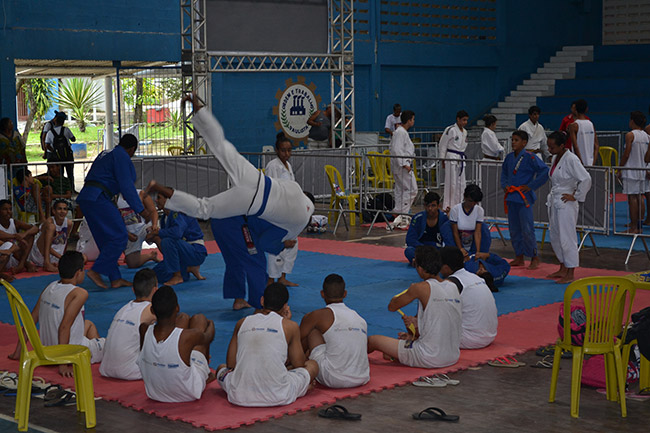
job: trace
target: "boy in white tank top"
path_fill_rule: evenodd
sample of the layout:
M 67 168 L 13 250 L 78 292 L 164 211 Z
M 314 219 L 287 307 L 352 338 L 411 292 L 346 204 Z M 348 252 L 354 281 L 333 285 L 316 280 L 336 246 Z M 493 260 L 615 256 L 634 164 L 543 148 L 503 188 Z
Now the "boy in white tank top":
M 196 314 L 190 318 L 185 314 L 179 314 L 179 307 L 177 297 L 172 287 L 164 285 L 160 287 L 152 297 L 152 309 L 157 319 L 156 325 L 144 323 L 140 324 L 141 351 L 137 361 L 145 386 L 147 396 L 153 400 L 164 402 L 185 402 L 199 400 L 207 384 L 215 378 L 208 365 L 209 355 L 209 346 L 215 335 L 214 323 L 201 314 Z
M 16 274 L 22 272 L 26 269 L 30 272 L 35 272 L 36 268 L 28 259 L 34 241 L 34 237 L 38 232 L 38 227 L 23 222 L 12 218 L 13 212 L 11 200 L 2 199 L 0 202 L 0 277 L 10 282 L 15 278 L 11 275 L 2 273 L 5 269 Z
M 47 219 L 41 224 L 39 232 L 36 237 L 28 259 L 35 264 L 34 265 L 43 267 L 43 270 L 47 272 L 58 272 L 57 265 L 67 246 L 68 241 L 68 237 L 72 228 L 72 222 L 67 218 L 68 208 L 67 202 L 62 199 L 55 199 L 52 204 L 52 210 L 53 216 Z M 49 251 L 49 254 L 44 254 L 45 251 Z
M 309 358 L 316 361 L 319 367 L 317 382 L 331 388 L 349 388 L 363 385 L 369 381 L 369 365 L 367 353 L 367 323 L 359 314 L 345 305 L 342 300 L 347 296 L 344 279 L 336 274 L 330 274 L 324 280 L 321 295 L 327 305 L 326 308 L 319 309 L 305 315 L 300 325 L 300 330 L 303 349 L 309 353 Z
M 646 170 L 640 170 L 646 167 L 646 160 L 648 160 L 649 138 L 644 129 L 646 119 L 644 114 L 638 110 L 630 114 L 630 119 L 629 124 L 631 131 L 625 134 L 625 146 L 624 151 L 621 155 L 619 166 L 627 168 L 619 170 L 618 175 L 622 179 L 623 187 L 623 193 L 627 195 L 628 201 L 630 224 L 629 229 L 625 232 L 636 234 L 642 232 L 642 227 L 643 223 L 641 219 L 643 211 L 642 206 L 642 196 L 647 191 L 646 184 Z
M 400 332 L 400 339 L 377 335 L 370 336 L 368 340 L 368 354 L 377 350 L 405 365 L 423 368 L 440 368 L 455 364 L 459 360 L 462 325 L 460 295 L 455 284 L 448 281 L 443 281 L 438 277 L 441 267 L 441 258 L 438 249 L 432 246 L 419 246 L 416 250 L 414 264 L 419 275 L 424 281 L 412 284 L 407 290 L 392 298 L 388 306 L 389 311 L 396 311 L 418 299 L 418 313 L 416 317 L 404 316 L 404 322 L 408 329 L 411 324 L 415 326 L 415 335 Z
M 568 129 L 571 139 L 574 144 L 573 148 L 574 152 L 580 159 L 584 166 L 593 166 L 598 159 L 599 149 L 599 142 L 592 122 L 586 118 L 586 114 L 588 107 L 586 100 L 580 99 L 575 102 L 575 106 L 577 114 L 576 119 L 573 123 L 569 125 Z
M 261 312 L 244 318 L 238 321 L 228 348 L 226 364 L 221 364 L 217 370 L 217 380 L 228 396 L 228 401 L 239 406 L 264 407 L 286 405 L 292 403 L 307 392 L 310 384 L 318 374 L 318 364 L 313 360 L 307 360 L 302 349 L 298 324 L 290 320 L 291 314 L 288 304 L 289 295 L 285 285 L 276 282 L 267 286 L 261 299 L 262 308 Z M 287 369 L 286 364 L 287 358 L 293 367 L 292 371 Z
M 75 250 L 64 253 L 59 262 L 59 270 L 60 280 L 50 283 L 42 292 L 32 312 L 32 316 L 35 323 L 40 323 L 40 338 L 44 345 L 72 344 L 87 346 L 91 353 L 91 363 L 101 362 L 103 356 L 104 338 L 100 338 L 97 330 L 93 322 L 84 319 L 83 315 L 85 302 L 88 298 L 88 292 L 79 286 L 84 280 L 85 276 L 83 255 Z M 73 377 L 73 366 L 69 365 L 59 365 L 59 372 L 63 377 Z M 10 355 L 10 359 L 20 359 L 20 341 L 14 353 Z
M 129 302 L 118 311 L 114 317 L 108 332 L 104 349 L 104 356 L 99 369 L 101 375 L 126 380 L 137 380 L 142 378 L 137 362 L 140 351 L 140 341 L 139 328 L 141 324 L 153 324 L 156 319 L 151 308 L 151 299 L 157 288 L 158 283 L 155 272 L 150 268 L 140 269 L 135 275 L 133 282 L 133 291 L 135 295 L 135 300 Z

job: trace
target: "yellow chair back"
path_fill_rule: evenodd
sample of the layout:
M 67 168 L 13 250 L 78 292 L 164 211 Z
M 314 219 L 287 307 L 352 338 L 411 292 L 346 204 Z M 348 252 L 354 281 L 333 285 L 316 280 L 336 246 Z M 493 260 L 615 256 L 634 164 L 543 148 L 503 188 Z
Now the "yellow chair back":
M 182 155 L 183 151 L 184 153 L 184 148 L 180 146 L 171 146 L 167 148 L 167 150 L 169 155 L 176 156 Z
M 599 153 L 601 160 L 602 166 L 609 167 L 616 166 L 619 160 L 618 157 L 618 153 L 615 148 L 606 146 L 601 146 L 603 147 L 599 147 Z M 612 162 L 612 156 L 614 156 L 614 160 Z

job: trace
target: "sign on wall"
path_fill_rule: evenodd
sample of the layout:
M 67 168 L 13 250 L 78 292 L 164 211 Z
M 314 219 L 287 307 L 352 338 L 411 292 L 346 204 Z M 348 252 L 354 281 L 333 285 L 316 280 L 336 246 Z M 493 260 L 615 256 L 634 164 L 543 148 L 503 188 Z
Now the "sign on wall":
M 307 85 L 304 77 L 298 75 L 296 83 L 290 77 L 285 83 L 285 90 L 279 89 L 276 94 L 276 98 L 279 102 L 273 109 L 273 114 L 279 117 L 275 125 L 277 131 L 281 131 L 296 144 L 301 141 L 306 141 L 310 127 L 307 122 L 310 116 L 317 111 L 321 100 L 320 95 L 316 94 L 316 88 L 315 84 L 311 83 Z

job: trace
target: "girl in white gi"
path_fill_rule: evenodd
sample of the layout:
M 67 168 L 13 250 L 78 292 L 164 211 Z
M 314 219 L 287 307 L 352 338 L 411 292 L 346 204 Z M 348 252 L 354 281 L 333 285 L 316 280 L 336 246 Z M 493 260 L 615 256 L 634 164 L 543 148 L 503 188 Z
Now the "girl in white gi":
M 296 182 L 283 179 L 272 179 L 264 175 L 240 154 L 232 144 L 225 138 L 223 129 L 217 120 L 209 111 L 204 110 L 196 95 L 186 95 L 182 101 L 192 101 L 194 108 L 193 122 L 209 148 L 221 164 L 231 179 L 233 186 L 229 189 L 209 198 L 199 198 L 187 193 L 157 184 L 155 180 L 151 181 L 146 191 L 148 194 L 154 191 L 168 198 L 164 208 L 175 211 L 200 219 L 218 218 L 220 219 L 238 216 L 255 216 L 271 224 L 273 232 L 266 241 L 278 244 L 283 243 L 286 248 L 293 247 L 294 241 L 307 225 L 314 210 L 313 204 Z
M 481 136 L 481 148 L 484 158 L 484 159 L 499 161 L 503 158 L 504 148 L 500 143 L 494 131 L 495 131 L 497 124 L 497 118 L 492 115 L 486 115 L 483 120 L 484 122 L 484 129 Z
M 408 130 L 414 125 L 414 111 L 407 110 L 401 113 L 401 123 L 393 133 L 389 147 L 391 158 L 390 164 L 394 179 L 395 206 L 393 210 L 398 216 L 392 225 L 399 226 L 402 220 L 402 214 L 409 214 L 411 206 L 417 195 L 417 185 L 413 170 L 413 160 L 415 156 L 414 146 L 408 134 Z
M 621 156 L 619 166 L 631 169 L 629 170 L 619 170 L 619 177 L 621 177 L 623 182 L 623 193 L 628 195 L 628 201 L 630 222 L 630 226 L 626 233 L 640 234 L 642 228 L 640 222 L 641 211 L 640 206 L 641 195 L 646 192 L 646 171 L 638 168 L 646 168 L 645 157 L 648 150 L 649 138 L 643 129 L 646 121 L 645 115 L 639 111 L 635 111 L 631 113 L 629 125 L 632 130 L 625 135 L 625 149 Z
M 389 311 L 396 311 L 418 299 L 418 312 L 416 317 L 404 316 L 404 322 L 407 327 L 412 324 L 416 328 L 415 336 L 404 333 L 400 334 L 400 339 L 379 335 L 373 335 L 368 338 L 368 354 L 377 350 L 407 366 L 423 368 L 440 368 L 455 364 L 459 360 L 462 325 L 461 300 L 458 288 L 453 282 L 441 280 L 438 274 L 441 268 L 441 257 L 437 247 L 424 245 L 416 248 L 414 264 L 419 275 L 423 281 L 413 284 L 404 292 L 392 298 L 388 306 Z
M 269 253 L 268 258 L 267 269 L 269 277 L 267 285 L 276 281 L 292 288 L 299 285 L 286 279 L 286 275 L 292 272 L 298 252 L 298 239 L 295 237 L 295 246 L 292 248 L 285 248 L 280 254 L 276 255 Z M 276 141 L 275 145 L 277 157 L 269 162 L 266 166 L 265 171 L 266 176 L 275 179 L 282 179 L 295 181 L 295 177 L 289 160 L 292 153 L 292 143 L 281 131 L 276 137 Z
M 553 155 L 550 172 L 551 189 L 547 199 L 547 204 L 549 215 L 549 230 L 551 245 L 560 264 L 559 270 L 547 276 L 547 278 L 558 278 L 558 283 L 565 284 L 574 280 L 574 272 L 579 264 L 579 255 L 576 231 L 576 226 L 579 209 L 579 202 L 583 202 L 591 186 L 591 178 L 578 157 L 565 148 L 566 136 L 563 132 L 556 131 L 549 136 L 548 141 L 549 152 Z
M 439 158 L 457 160 L 459 161 L 442 161 L 442 166 L 445 170 L 443 209 L 446 213 L 455 205 L 462 201 L 462 195 L 466 185 L 465 168 L 465 150 L 467 146 L 467 131 L 465 128 L 468 122 L 469 116 L 466 111 L 462 110 L 456 113 L 456 123 L 446 128 L 439 142 Z

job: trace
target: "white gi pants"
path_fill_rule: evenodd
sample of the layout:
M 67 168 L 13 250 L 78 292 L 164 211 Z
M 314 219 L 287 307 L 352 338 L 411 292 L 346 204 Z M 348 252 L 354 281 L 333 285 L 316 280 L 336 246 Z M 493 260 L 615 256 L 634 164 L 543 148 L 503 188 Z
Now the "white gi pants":
M 399 166 L 394 159 L 391 159 L 391 170 L 393 174 L 394 182 L 395 207 L 394 207 L 393 212 L 398 213 L 409 213 L 412 205 L 417 195 L 417 184 L 413 170 L 407 171 L 403 166 Z
M 450 209 L 463 201 L 463 195 L 466 185 L 466 180 L 465 173 L 468 165 L 461 162 L 460 157 L 458 162 L 446 160 L 445 163 L 445 175 L 443 201 L 443 210 L 448 208 Z M 456 155 L 448 152 L 447 157 L 452 158 L 456 157 Z M 462 165 L 464 165 L 462 173 L 460 173 Z
M 283 273 L 288 274 L 292 272 L 298 253 L 298 241 L 296 238 L 296 245 L 292 248 L 286 248 L 277 255 L 268 253 L 267 264 L 267 269 L 269 277 L 275 279 L 280 278 Z
M 577 268 L 579 265 L 579 256 L 576 229 L 579 207 L 578 201 L 565 202 L 562 207 L 557 207 L 552 204 L 548 206 L 549 218 L 549 235 L 551 244 L 554 252 L 559 262 L 567 268 Z

